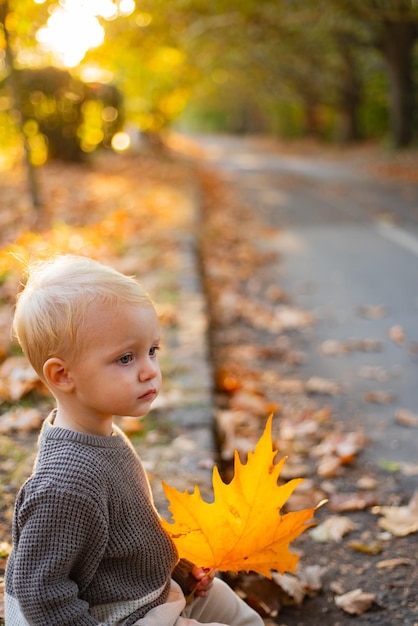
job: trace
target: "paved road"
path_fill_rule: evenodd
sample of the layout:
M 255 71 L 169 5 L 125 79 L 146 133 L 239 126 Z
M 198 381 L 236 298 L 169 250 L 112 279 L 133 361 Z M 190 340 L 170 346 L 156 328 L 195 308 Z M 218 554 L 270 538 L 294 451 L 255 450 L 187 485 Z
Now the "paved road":
M 375 175 L 361 163 L 351 162 L 348 158 L 266 152 L 261 144 L 248 139 L 199 137 L 199 142 L 205 151 L 205 159 L 239 190 L 243 197 L 264 219 L 274 236 L 281 259 L 277 270 L 278 280 L 298 306 L 314 312 L 317 321 L 307 361 L 300 371 L 301 378 L 315 375 L 339 381 L 344 387 L 344 394 L 334 399 L 338 417 L 353 423 L 353 427 L 362 426 L 372 439 L 366 453 L 366 460 L 371 463 L 418 463 L 417 429 L 397 424 L 394 414 L 402 408 L 418 415 L 418 184 L 389 181 Z M 374 352 L 355 351 L 326 357 L 321 351 L 325 341 L 346 342 L 352 340 L 374 340 L 382 348 Z M 373 392 L 375 400 L 391 397 L 391 402 L 367 402 L 364 395 Z M 409 478 L 409 490 L 417 487 L 418 477 Z

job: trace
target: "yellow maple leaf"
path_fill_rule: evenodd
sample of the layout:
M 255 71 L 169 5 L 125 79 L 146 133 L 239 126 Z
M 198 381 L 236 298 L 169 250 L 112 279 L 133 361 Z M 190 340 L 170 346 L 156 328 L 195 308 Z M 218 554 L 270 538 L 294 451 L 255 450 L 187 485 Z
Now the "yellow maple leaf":
M 163 487 L 170 504 L 169 509 L 172 513 L 173 523 L 162 520 L 163 525 L 172 538 L 177 548 L 180 558 L 186 558 L 201 567 L 233 572 L 254 571 L 271 579 L 271 570 L 283 571 L 295 571 L 299 556 L 289 551 L 289 543 L 313 524 L 313 516 L 317 507 L 281 515 L 280 510 L 293 491 L 304 479 L 294 479 L 279 487 L 277 480 L 286 457 L 274 464 L 277 451 L 273 449 L 271 434 L 272 414 L 268 420 L 263 434 L 253 452 L 249 452 L 247 463 L 242 464 L 236 451 L 234 461 L 234 476 L 230 483 L 224 483 L 220 477 L 218 467 L 214 467 L 212 480 L 214 496 L 214 502 L 204 502 L 196 485 L 193 493 L 180 492 L 163 482 Z

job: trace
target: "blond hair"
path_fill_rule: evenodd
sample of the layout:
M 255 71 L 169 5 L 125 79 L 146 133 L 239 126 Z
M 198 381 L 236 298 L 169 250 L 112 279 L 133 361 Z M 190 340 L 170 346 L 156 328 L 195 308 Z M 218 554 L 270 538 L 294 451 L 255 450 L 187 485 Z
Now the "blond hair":
M 153 306 L 151 299 L 141 285 L 132 278 L 89 258 L 75 255 L 59 255 L 36 263 L 28 268 L 28 276 L 24 289 L 18 294 L 13 323 L 13 331 L 23 350 L 38 375 L 43 379 L 43 366 L 47 359 L 53 356 L 76 356 L 81 352 L 86 336 L 86 321 L 89 308 L 95 304 L 110 306 L 115 308 L 115 315 L 120 304 Z

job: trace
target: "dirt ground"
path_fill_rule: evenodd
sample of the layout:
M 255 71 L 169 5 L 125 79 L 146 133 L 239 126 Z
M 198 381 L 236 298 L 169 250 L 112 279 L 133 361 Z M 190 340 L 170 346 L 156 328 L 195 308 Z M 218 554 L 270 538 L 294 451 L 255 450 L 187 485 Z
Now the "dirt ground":
M 201 211 L 199 217 L 197 246 L 210 318 L 210 350 L 214 375 L 216 421 L 221 467 L 226 479 L 231 473 L 230 446 L 246 451 L 252 448 L 262 430 L 269 411 L 275 413 L 275 434 L 281 453 L 289 455 L 289 467 L 286 479 L 298 476 L 306 478 L 305 486 L 289 503 L 288 510 L 314 505 L 325 497 L 330 501 L 315 514 L 319 525 L 329 517 L 349 520 L 350 531 L 334 540 L 316 541 L 308 531 L 295 542 L 294 549 L 300 556 L 300 569 L 295 577 L 297 589 L 284 588 L 259 577 L 230 577 L 229 581 L 266 619 L 282 626 L 339 626 L 375 624 L 381 626 L 418 626 L 417 533 L 396 537 L 378 527 L 378 506 L 389 504 L 396 506 L 407 505 L 409 498 L 408 481 L 393 468 L 377 469 L 364 466 L 361 449 L 368 443 L 362 441 L 334 471 L 318 477 L 318 464 L 324 458 L 311 453 L 337 436 L 344 442 L 344 427 L 329 405 L 327 396 L 301 389 L 283 390 L 276 385 L 278 375 L 296 373 L 306 343 L 313 340 L 313 334 L 304 332 L 304 321 L 272 331 L 270 314 L 273 303 L 292 304 L 292 294 L 283 293 L 272 279 L 272 267 L 277 265 L 277 257 L 269 250 L 261 250 L 256 242 L 262 240 L 262 229 L 255 217 L 212 172 L 193 165 L 200 189 Z M 12 437 L 0 434 L 0 460 L 2 476 L 0 511 L 0 527 L 3 541 L 10 541 L 10 522 L 16 490 L 31 467 L 36 433 L 17 434 Z M 353 604 L 355 613 L 348 613 L 336 604 L 336 598 L 355 590 L 362 590 L 364 605 Z M 354 494 L 353 508 L 338 505 L 337 494 Z M 0 551 L 0 568 L 6 564 Z M 229 427 L 225 429 L 225 419 L 230 415 Z M 359 491 L 365 497 L 359 504 Z

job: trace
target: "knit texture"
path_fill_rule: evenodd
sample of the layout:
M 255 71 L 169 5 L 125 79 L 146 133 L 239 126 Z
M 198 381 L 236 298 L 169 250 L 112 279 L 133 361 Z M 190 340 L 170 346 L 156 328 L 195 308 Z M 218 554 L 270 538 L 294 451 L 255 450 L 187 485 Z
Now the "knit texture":
M 43 425 L 39 442 L 39 451 L 33 474 L 24 485 L 18 495 L 13 524 L 13 548 L 6 571 L 6 594 L 15 598 L 28 623 L 35 626 L 96 625 L 107 621 L 107 613 L 114 615 L 113 622 L 124 616 L 123 626 L 130 626 L 154 607 L 165 602 L 168 595 L 171 572 L 177 560 L 176 551 L 170 539 L 161 526 L 152 498 L 148 481 L 139 458 L 127 437 L 116 426 L 112 436 L 104 437 L 89 435 L 52 426 L 53 415 Z

